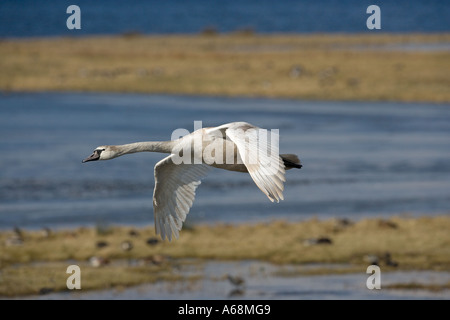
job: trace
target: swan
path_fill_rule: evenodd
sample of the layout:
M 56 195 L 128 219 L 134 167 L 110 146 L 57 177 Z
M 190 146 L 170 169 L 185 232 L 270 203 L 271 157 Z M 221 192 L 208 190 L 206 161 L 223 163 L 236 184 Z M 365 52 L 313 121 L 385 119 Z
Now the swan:
M 169 155 L 157 163 L 154 168 L 155 185 L 153 195 L 153 203 L 156 234 L 171 241 L 173 236 L 178 239 L 183 224 L 195 198 L 195 192 L 201 181 L 213 167 L 231 171 L 244 172 L 249 174 L 257 186 L 272 202 L 284 200 L 283 194 L 285 178 L 285 170 L 295 168 L 299 169 L 303 166 L 296 154 L 278 154 L 278 133 L 272 134 L 270 140 L 264 134 L 268 131 L 245 122 L 233 122 L 214 127 L 201 128 L 179 138 L 168 141 L 159 141 L 139 142 L 121 145 L 107 145 L 97 147 L 90 156 L 82 161 L 83 163 L 92 161 L 113 159 L 126 154 L 141 152 L 151 152 L 168 153 Z

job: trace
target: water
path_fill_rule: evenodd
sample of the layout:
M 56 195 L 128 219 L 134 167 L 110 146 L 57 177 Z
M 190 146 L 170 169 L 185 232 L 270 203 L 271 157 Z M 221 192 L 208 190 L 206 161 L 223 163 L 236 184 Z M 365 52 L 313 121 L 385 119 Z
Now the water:
M 394 215 L 414 216 L 448 214 L 450 206 L 450 106 L 445 104 L 374 102 L 318 102 L 240 98 L 198 97 L 125 94 L 49 93 L 0 95 L 0 229 L 7 229 L 17 226 L 25 228 L 91 226 L 101 224 L 123 224 L 142 226 L 153 225 L 152 195 L 154 186 L 153 167 L 164 155 L 151 153 L 127 155 L 110 161 L 81 163 L 98 145 L 119 144 L 150 140 L 169 140 L 174 129 L 184 128 L 192 132 L 195 120 L 201 120 L 204 126 L 214 126 L 233 121 L 246 121 L 264 128 L 280 130 L 280 152 L 299 154 L 304 166 L 302 170 L 288 170 L 284 201 L 272 204 L 246 174 L 215 169 L 203 180 L 187 222 L 191 224 L 224 222 L 231 223 L 266 221 L 281 219 L 295 221 L 312 218 L 346 217 L 355 220 L 367 217 L 388 217 Z
M 175 282 L 158 282 L 151 284 L 146 284 L 125 289 L 88 291 L 79 290 L 51 293 L 46 295 L 25 297 L 25 299 L 66 300 L 72 299 L 83 300 L 97 299 L 168 300 L 194 300 L 198 299 L 209 300 L 213 299 L 228 300 L 313 300 L 372 300 L 401 299 L 405 300 L 424 299 L 450 299 L 450 290 L 433 291 L 427 290 L 389 289 L 390 285 L 409 283 L 435 285 L 441 285 L 450 282 L 450 272 L 411 271 L 383 272 L 381 276 L 381 289 L 375 289 L 371 290 L 366 287 L 366 282 L 369 275 L 363 272 L 359 273 L 322 275 L 305 275 L 285 276 L 279 273 L 299 266 L 276 266 L 269 263 L 254 261 L 224 262 L 210 261 L 200 266 L 181 268 L 178 273 L 184 276 L 198 276 L 200 280 L 187 280 Z M 237 287 L 228 282 L 226 278 L 227 274 L 241 277 L 245 281 L 244 285 Z M 326 265 L 311 265 L 303 268 L 326 267 Z
M 1 0 L 0 5 L 0 37 L 24 37 L 69 35 L 73 36 L 97 34 L 115 34 L 133 31 L 149 34 L 168 33 L 198 33 L 207 28 L 212 28 L 220 32 L 231 32 L 244 29 L 251 29 L 257 32 L 267 33 L 288 32 L 303 33 L 320 32 L 370 33 L 379 32 L 366 29 L 366 21 L 369 16 L 366 12 L 367 7 L 376 3 L 381 9 L 381 32 L 450 32 L 450 7 L 446 1 L 438 0 L 415 0 L 387 1 L 334 0 L 314 1 L 285 0 L 281 1 L 263 0 L 230 1 L 216 0 L 192 0 L 188 1 L 178 0 L 163 1 L 155 0 L 137 1 L 115 0 L 92 1 L 84 0 L 71 1 L 33 0 Z M 77 4 L 81 10 L 81 30 L 67 30 L 66 21 L 69 16 L 66 12 L 67 6 Z

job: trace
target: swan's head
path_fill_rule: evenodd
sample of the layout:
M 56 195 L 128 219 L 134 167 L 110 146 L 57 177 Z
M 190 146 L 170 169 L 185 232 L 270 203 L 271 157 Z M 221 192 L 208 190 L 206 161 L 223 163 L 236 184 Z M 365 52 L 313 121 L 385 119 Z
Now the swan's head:
M 90 156 L 82 161 L 83 163 L 91 161 L 102 160 L 108 160 L 117 157 L 117 153 L 112 146 L 98 146 L 93 152 Z

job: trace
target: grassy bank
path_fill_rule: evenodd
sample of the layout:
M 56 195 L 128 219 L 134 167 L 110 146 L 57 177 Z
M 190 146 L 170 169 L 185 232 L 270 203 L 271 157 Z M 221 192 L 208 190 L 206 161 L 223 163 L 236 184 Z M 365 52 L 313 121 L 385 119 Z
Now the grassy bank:
M 450 215 L 430 218 L 415 218 L 367 219 L 356 222 L 332 219 L 323 221 L 314 219 L 295 223 L 281 221 L 255 224 L 231 225 L 220 224 L 212 226 L 203 225 L 183 228 L 179 240 L 171 243 L 158 241 L 152 228 L 134 229 L 130 227 L 86 228 L 48 232 L 38 231 L 4 231 L 0 233 L 0 296 L 10 296 L 42 293 L 42 290 L 66 291 L 66 267 L 76 263 L 82 270 L 84 290 L 127 286 L 161 280 L 172 281 L 196 279 L 184 278 L 177 272 L 179 265 L 188 259 L 199 261 L 203 259 L 232 260 L 252 259 L 280 264 L 306 265 L 310 263 L 347 264 L 347 268 L 317 268 L 314 273 L 364 272 L 369 264 L 377 263 L 384 270 L 450 270 Z
M 450 51 L 421 51 L 385 49 L 393 46 L 450 43 L 450 34 L 439 34 L 423 35 L 419 34 L 403 35 L 368 34 L 360 35 L 257 35 L 240 33 L 225 35 L 145 36 L 134 34 L 110 37 L 61 38 L 14 40 L 0 40 L 0 91 L 96 91 L 240 96 L 252 96 L 327 100 L 373 100 L 450 102 L 450 74 Z

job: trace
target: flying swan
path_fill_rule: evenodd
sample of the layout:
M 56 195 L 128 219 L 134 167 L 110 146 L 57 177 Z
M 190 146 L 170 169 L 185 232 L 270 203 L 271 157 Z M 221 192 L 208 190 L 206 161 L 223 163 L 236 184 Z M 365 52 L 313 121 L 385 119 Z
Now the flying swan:
M 155 152 L 170 154 L 156 164 L 154 170 L 155 184 L 153 196 L 153 203 L 156 234 L 171 241 L 173 236 L 178 239 L 180 231 L 195 198 L 195 190 L 212 167 L 233 171 L 249 173 L 254 182 L 270 201 L 277 201 L 284 200 L 283 194 L 285 178 L 285 170 L 302 167 L 299 158 L 293 154 L 278 154 L 278 133 L 259 128 L 246 122 L 234 122 L 215 127 L 202 128 L 180 138 L 169 141 L 161 141 L 139 142 L 121 145 L 98 146 L 91 155 L 82 161 L 83 163 L 91 161 L 112 159 L 127 154 L 139 152 Z

